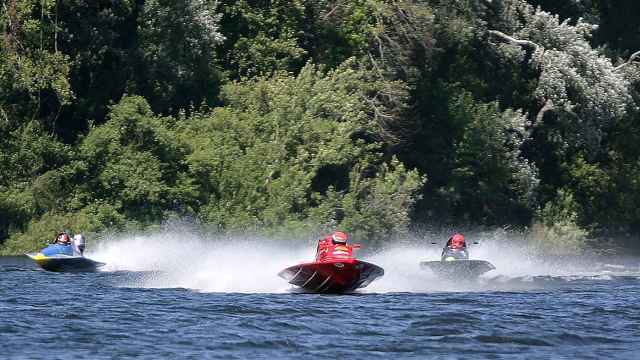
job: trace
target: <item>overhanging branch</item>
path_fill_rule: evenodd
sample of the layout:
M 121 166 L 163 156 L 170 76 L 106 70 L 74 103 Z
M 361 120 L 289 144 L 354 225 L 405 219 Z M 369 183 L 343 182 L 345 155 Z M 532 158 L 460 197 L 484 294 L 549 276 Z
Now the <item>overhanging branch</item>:
M 0 105 L 0 115 L 2 115 L 2 117 L 7 124 L 9 123 L 9 117 L 4 109 L 2 105 Z
M 543 120 L 545 113 L 555 108 L 553 101 L 551 99 L 547 99 L 544 105 L 540 110 L 536 116 L 536 124 L 539 124 Z
M 338 9 L 338 8 L 342 6 L 342 3 L 340 2 L 338 2 L 333 8 L 322 17 L 324 21 L 325 20 L 326 20 L 334 14 Z
M 626 66 L 631 63 L 637 59 L 640 59 L 640 51 L 636 51 L 638 52 L 633 53 L 626 62 L 614 68 L 614 71 L 617 71 L 622 68 Z
M 488 32 L 510 43 L 521 46 L 521 47 L 530 49 L 534 52 L 538 50 L 540 46 L 537 44 L 531 41 L 527 40 L 521 40 L 507 35 L 499 31 L 495 30 L 489 30 Z
M 517 39 L 513 37 L 496 30 L 488 30 L 489 33 L 509 43 L 519 46 L 532 52 L 533 53 L 541 49 L 541 46 L 529 40 L 525 40 Z M 546 99 L 545 103 L 536 116 L 536 124 L 541 123 L 544 117 L 547 112 L 555 109 L 555 105 L 551 99 Z

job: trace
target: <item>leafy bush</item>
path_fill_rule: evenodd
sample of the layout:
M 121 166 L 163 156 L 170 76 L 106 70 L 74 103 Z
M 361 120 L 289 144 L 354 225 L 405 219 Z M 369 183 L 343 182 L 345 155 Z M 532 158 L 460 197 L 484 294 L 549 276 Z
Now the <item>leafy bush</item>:
M 368 71 L 349 62 L 328 73 L 309 63 L 296 77 L 286 74 L 228 85 L 223 92 L 227 105 L 206 116 L 196 117 L 182 128 L 181 135 L 191 148 L 187 163 L 201 192 L 201 218 L 206 223 L 213 223 L 225 228 L 243 228 L 312 227 L 333 220 L 335 226 L 343 225 L 351 230 L 361 225 L 363 236 L 377 236 L 381 233 L 404 228 L 409 220 L 408 214 L 414 200 L 415 191 L 423 184 L 417 172 L 409 172 L 395 160 L 392 165 L 386 165 L 379 151 L 383 145 L 380 129 L 368 98 L 377 86 L 393 86 L 383 82 L 366 82 L 372 77 Z M 373 215 L 390 216 L 374 229 Z M 336 208 L 344 208 L 342 218 L 335 218 L 332 214 Z M 356 224 L 359 218 L 368 217 L 368 225 Z M 393 189 L 397 191 L 397 199 L 390 196 Z
M 589 232 L 581 227 L 577 224 L 579 210 L 572 194 L 563 190 L 559 190 L 555 200 L 545 205 L 540 213 L 536 222 L 533 224 L 531 232 L 531 241 L 534 247 L 538 248 L 543 253 L 557 255 L 572 255 L 579 254 L 586 250 L 588 240 Z
M 501 224 L 518 222 L 518 219 L 526 219 L 535 207 L 535 194 L 538 183 L 536 167 L 523 157 L 521 151 L 523 143 L 528 139 L 529 133 L 525 128 L 527 121 L 526 116 L 520 111 L 507 110 L 501 113 L 496 103 L 482 104 L 475 102 L 467 93 L 453 99 L 450 107 L 451 121 L 463 125 L 463 135 L 455 142 L 453 168 L 450 182 L 453 191 L 460 199 L 452 201 L 458 213 L 481 214 L 485 223 Z

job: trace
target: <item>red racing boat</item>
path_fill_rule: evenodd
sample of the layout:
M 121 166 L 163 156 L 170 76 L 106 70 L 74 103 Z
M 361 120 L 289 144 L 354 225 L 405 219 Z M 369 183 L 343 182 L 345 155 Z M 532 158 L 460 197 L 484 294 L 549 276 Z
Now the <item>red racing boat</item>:
M 303 263 L 289 267 L 281 271 L 278 275 L 286 280 L 291 284 L 298 286 L 306 290 L 322 293 L 337 293 L 348 292 L 365 287 L 378 278 L 384 275 L 384 270 L 379 266 L 363 261 L 351 258 L 352 259 L 341 259 L 327 260 L 320 262 Z
M 292 284 L 312 292 L 325 293 L 337 293 L 350 292 L 365 287 L 378 278 L 384 276 L 384 270 L 379 266 L 363 261 L 355 259 L 352 255 L 353 248 L 359 248 L 359 245 L 350 246 L 346 245 L 335 246 L 320 244 L 316 262 L 303 263 L 289 267 L 281 271 L 278 275 Z

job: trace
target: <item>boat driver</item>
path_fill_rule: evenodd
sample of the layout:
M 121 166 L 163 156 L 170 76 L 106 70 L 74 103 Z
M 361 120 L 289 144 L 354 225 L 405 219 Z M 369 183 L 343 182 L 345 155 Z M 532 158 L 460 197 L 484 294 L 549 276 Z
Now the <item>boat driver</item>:
M 68 233 L 66 232 L 59 232 L 56 236 L 55 243 L 54 241 L 55 244 L 64 245 L 71 245 L 71 239 Z
M 353 253 L 353 248 L 347 244 L 349 237 L 346 232 L 339 231 L 335 231 L 335 232 L 319 240 L 317 249 L 316 260 L 321 260 L 327 257 L 351 257 Z
M 446 246 L 447 248 L 455 250 L 465 249 L 466 248 L 466 244 L 465 239 L 463 235 L 459 233 L 456 233 L 448 239 Z

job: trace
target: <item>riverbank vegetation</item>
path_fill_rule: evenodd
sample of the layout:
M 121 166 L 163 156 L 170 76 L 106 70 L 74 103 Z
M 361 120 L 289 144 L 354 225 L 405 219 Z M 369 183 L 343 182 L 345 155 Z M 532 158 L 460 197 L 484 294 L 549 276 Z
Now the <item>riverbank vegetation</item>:
M 640 4 L 635 1 L 450 0 L 319 0 L 315 1 L 147 0 L 3 0 L 0 19 L 0 252 L 13 253 L 35 250 L 59 228 L 95 233 L 150 227 L 172 218 L 187 219 L 219 231 L 320 232 L 339 227 L 352 231 L 356 238 L 384 243 L 386 239 L 429 224 L 457 226 L 510 227 L 528 231 L 541 247 L 577 252 L 591 244 L 638 245 L 640 185 Z

